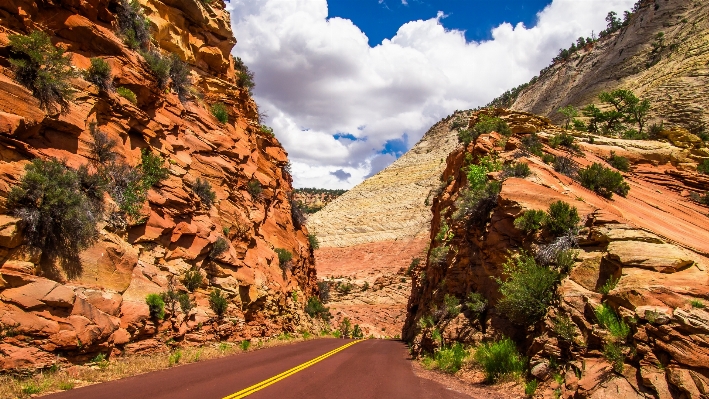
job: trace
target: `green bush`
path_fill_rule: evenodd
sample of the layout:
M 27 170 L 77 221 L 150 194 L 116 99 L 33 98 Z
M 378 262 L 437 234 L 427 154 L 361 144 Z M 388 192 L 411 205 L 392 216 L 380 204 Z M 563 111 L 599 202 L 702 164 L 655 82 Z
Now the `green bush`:
M 575 141 L 575 137 L 569 134 L 565 133 L 561 133 L 552 137 L 549 141 L 549 145 L 553 148 L 557 148 L 558 146 L 562 146 L 574 150 L 578 150 L 578 146 L 574 143 Z
M 177 95 L 180 101 L 186 101 L 190 92 L 191 86 L 192 88 L 190 77 L 190 67 L 174 53 L 170 55 L 169 77 L 172 85 L 172 89 Z
M 613 342 L 609 342 L 604 345 L 603 352 L 604 356 L 612 365 L 614 370 L 618 373 L 622 373 L 624 366 L 624 362 L 625 356 L 623 355 L 621 346 Z
M 223 237 L 219 237 L 214 243 L 209 253 L 209 258 L 213 259 L 217 257 L 229 249 L 229 242 L 224 238 Z
M 455 202 L 457 208 L 453 215 L 453 219 L 458 220 L 464 217 L 471 223 L 483 224 L 487 221 L 489 214 L 497 204 L 497 199 L 502 187 L 502 183 L 498 181 L 490 181 L 477 188 L 473 188 L 469 185 Z
M 488 303 L 486 299 L 480 293 L 472 292 L 468 294 L 468 296 L 465 305 L 469 312 L 476 318 L 480 317 L 487 307 Z
M 142 184 L 146 191 L 151 187 L 163 181 L 169 177 L 169 168 L 164 166 L 165 162 L 161 156 L 153 153 L 150 149 L 144 148 L 141 152 L 141 162 L 138 166 L 142 175 Z
M 547 164 L 554 164 L 556 160 L 556 157 L 552 154 L 546 154 L 546 153 L 541 156 L 543 162 Z
M 498 117 L 493 117 L 482 113 L 479 117 L 478 121 L 473 127 L 473 129 L 478 136 L 483 134 L 487 134 L 493 132 L 493 131 L 506 136 L 510 136 L 512 134 L 510 129 L 508 125 L 505 121 Z
M 279 266 L 283 271 L 285 273 L 290 269 L 291 265 L 292 253 L 286 249 L 280 248 L 275 248 L 274 250 L 278 256 Z
M 220 122 L 224 124 L 228 122 L 229 116 L 228 110 L 225 104 L 221 102 L 217 102 L 211 106 L 210 110 L 213 116 Z
M 468 351 L 464 349 L 463 345 L 460 343 L 456 343 L 449 347 L 444 347 L 436 351 L 434 358 L 435 358 L 436 364 L 439 369 L 447 373 L 453 374 L 460 370 L 464 361 L 469 355 Z
M 184 293 L 180 293 L 177 298 L 181 308 L 182 312 L 186 315 L 195 307 L 195 303 L 191 300 L 188 294 Z
M 351 333 L 353 339 L 362 339 L 364 335 L 359 325 L 357 324 L 355 324 L 352 331 L 352 335 Z
M 310 247 L 314 250 L 319 249 L 319 242 L 317 236 L 314 234 L 308 234 L 308 239 Z
M 627 158 L 621 156 L 615 155 L 616 154 L 612 151 L 611 151 L 610 156 L 608 160 L 608 163 L 616 169 L 625 172 L 629 171 L 629 162 Z
M 517 228 L 526 232 L 533 232 L 541 229 L 544 224 L 546 220 L 546 213 L 541 210 L 527 210 L 523 215 L 519 217 L 514 220 L 514 226 Z
M 475 361 L 482 366 L 486 382 L 493 382 L 497 381 L 503 377 L 511 375 L 518 376 L 523 372 L 526 364 L 526 360 L 518 351 L 514 342 L 509 338 L 504 338 L 496 342 L 481 344 L 476 350 L 474 356 Z
M 42 259 L 52 265 L 57 261 L 63 263 L 65 271 L 70 278 L 77 277 L 80 273 L 79 253 L 96 242 L 98 235 L 98 227 L 103 209 L 102 201 L 103 191 L 101 186 L 88 190 L 83 186 L 84 180 L 90 177 L 86 169 L 80 174 L 56 159 L 49 160 L 35 159 L 25 167 L 25 174 L 20 178 L 20 182 L 10 190 L 6 204 L 7 209 L 14 215 L 23 220 L 25 237 L 29 245 L 42 249 Z
M 417 257 L 412 259 L 410 263 L 405 274 L 407 276 L 411 276 L 413 271 L 419 266 L 421 259 Z
M 619 281 L 619 278 L 615 278 L 611 275 L 606 281 L 599 289 L 599 293 L 603 294 L 604 295 L 608 295 L 616 286 Z
M 100 58 L 90 58 L 91 66 L 85 71 L 84 76 L 86 80 L 94 84 L 100 89 L 104 91 L 109 91 L 113 89 L 112 80 L 111 67 L 107 62 Z
M 505 177 L 518 177 L 523 178 L 528 177 L 531 173 L 531 171 L 528 164 L 523 162 L 517 162 L 510 165 L 504 165 L 503 170 Z
M 69 80 L 77 75 L 71 67 L 71 60 L 69 56 L 64 55 L 64 50 L 53 45 L 49 36 L 41 31 L 34 31 L 28 35 L 9 35 L 9 42 L 11 51 L 9 61 L 18 82 L 28 88 L 39 101 L 42 109 L 52 112 L 59 107 L 62 112 L 66 112 L 73 93 Z
M 559 157 L 555 157 L 553 161 L 553 166 L 554 170 L 560 173 L 573 178 L 576 176 L 578 167 L 573 159 L 565 156 L 561 156 Z
M 237 84 L 239 88 L 244 88 L 250 91 L 255 87 L 254 75 L 245 64 L 238 56 L 235 63 L 235 69 L 236 69 L 239 80 Z
M 266 125 L 262 124 L 261 127 L 261 132 L 265 135 L 270 137 L 274 137 L 274 133 L 272 128 Z
M 311 317 L 315 318 L 319 318 L 325 321 L 329 321 L 331 319 L 331 315 L 328 308 L 325 307 L 317 297 L 311 297 L 308 301 L 305 308 L 305 312 Z
M 351 322 L 349 318 L 348 317 L 344 317 L 341 321 L 338 329 L 340 333 L 342 338 L 349 338 L 352 331 L 351 330 Z
M 573 342 L 573 340 L 576 334 L 576 326 L 568 316 L 564 315 L 557 315 L 553 322 L 553 331 L 563 339 L 569 342 Z
M 161 295 L 159 294 L 149 294 L 146 298 L 146 302 L 149 308 L 149 312 L 151 317 L 157 319 L 163 319 L 165 315 L 164 307 L 165 309 L 165 304 Z
M 630 333 L 630 328 L 615 312 L 612 307 L 605 303 L 603 303 L 595 309 L 595 314 L 600 326 L 608 330 L 610 333 L 613 340 L 619 342 L 625 342 L 625 341 Z
M 546 226 L 552 234 L 559 236 L 565 234 L 570 231 L 575 232 L 580 221 L 577 209 L 564 201 L 559 200 L 551 204 L 548 210 L 547 215 Z
M 117 90 L 116 91 L 120 96 L 125 98 L 135 105 L 136 103 L 137 105 L 137 98 L 135 93 L 129 89 L 125 87 L 119 87 L 115 89 Z
M 559 273 L 551 269 L 536 264 L 534 257 L 523 252 L 518 257 L 508 259 L 503 268 L 506 279 L 504 282 L 498 279 L 499 289 L 502 297 L 498 303 L 497 308 L 500 313 L 505 315 L 513 322 L 520 325 L 531 325 L 537 322 L 546 314 L 547 308 L 554 298 L 556 285 L 560 279 Z
M 709 159 L 705 159 L 700 163 L 698 164 L 697 169 L 698 172 L 704 174 L 708 174 L 709 176 Z
M 116 15 L 119 27 L 119 31 L 122 35 L 126 44 L 132 49 L 147 49 L 150 44 L 151 39 L 150 28 L 150 22 L 144 15 L 140 3 L 136 0 L 120 0 Z
M 472 141 L 476 140 L 478 136 L 477 132 L 473 129 L 467 129 L 463 130 L 460 130 L 457 135 L 459 143 L 463 143 L 465 146 L 469 145 Z
M 698 193 L 690 193 L 690 198 L 699 203 L 705 205 L 709 206 L 709 192 L 706 192 L 702 194 Z
M 183 283 L 185 287 L 188 291 L 193 292 L 202 285 L 203 281 L 203 276 L 199 269 L 193 267 L 185 272 L 183 279 Z
M 695 299 L 691 300 L 690 299 L 690 304 L 693 308 L 697 308 L 699 309 L 704 308 L 706 307 L 702 301 Z
M 430 251 L 429 260 L 429 265 L 438 265 L 444 263 L 450 250 L 449 246 L 444 245 L 434 248 Z
M 217 316 L 219 318 L 223 317 L 227 309 L 228 303 L 227 298 L 222 295 L 221 289 L 215 288 L 210 292 L 209 299 L 209 303 L 210 307 L 214 312 Z
M 533 397 L 537 389 L 539 384 L 537 380 L 530 380 L 532 381 L 528 381 L 525 385 L 525 395 L 530 398 Z
M 556 266 L 560 273 L 564 274 L 568 274 L 571 270 L 575 263 L 576 256 L 578 255 L 578 252 L 570 249 L 565 249 L 557 252 L 555 259 Z
M 628 194 L 630 187 L 624 180 L 623 176 L 618 172 L 604 166 L 598 163 L 594 163 L 593 165 L 583 168 L 578 171 L 578 176 L 580 184 L 606 198 L 610 199 L 615 192 L 624 197 Z
M 90 134 L 92 138 L 92 142 L 88 144 L 89 150 L 93 161 L 101 165 L 114 160 L 116 155 L 115 148 L 117 144 L 116 140 L 111 139 L 103 132 L 98 129 L 96 122 L 91 122 L 89 125 Z
M 460 303 L 458 299 L 454 296 L 449 294 L 445 294 L 444 299 L 444 308 L 448 317 L 454 317 L 460 313 Z
M 522 138 L 521 141 L 523 149 L 528 152 L 537 156 L 543 156 L 542 150 L 543 146 L 536 133 L 532 133 Z
M 200 199 L 201 208 L 210 210 L 216 199 L 216 193 L 212 190 L 212 186 L 206 179 L 204 180 L 197 178 L 193 186 L 193 191 Z
M 147 51 L 141 51 L 140 53 L 145 60 L 156 79 L 158 87 L 162 90 L 166 88 L 170 78 L 170 69 L 172 61 L 169 57 L 166 57 L 156 50 L 151 50 Z
M 579 115 L 578 113 L 578 109 L 575 107 L 571 105 L 566 105 L 568 106 L 563 107 L 556 112 L 563 114 L 565 119 L 565 129 L 569 129 L 573 120 Z
M 247 183 L 247 190 L 252 197 L 254 198 L 258 198 L 262 195 L 263 190 L 262 186 L 259 180 L 255 179 L 251 180 Z

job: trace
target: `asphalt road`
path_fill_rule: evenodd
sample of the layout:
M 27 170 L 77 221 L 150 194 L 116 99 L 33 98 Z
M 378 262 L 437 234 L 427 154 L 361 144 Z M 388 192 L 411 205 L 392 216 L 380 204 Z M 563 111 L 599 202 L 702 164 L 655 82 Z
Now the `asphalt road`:
M 298 366 L 346 344 L 351 340 L 333 339 L 319 339 L 283 346 L 260 350 L 238 355 L 195 363 L 106 383 L 88 386 L 47 396 L 52 399 L 90 398 L 113 399 L 139 398 L 152 399 L 221 399 Z M 399 341 L 376 340 L 366 340 L 353 345 L 306 368 L 249 395 L 248 399 L 280 398 L 336 398 L 341 399 L 394 398 L 470 398 L 450 390 L 435 382 L 419 378 L 413 373 L 405 345 Z

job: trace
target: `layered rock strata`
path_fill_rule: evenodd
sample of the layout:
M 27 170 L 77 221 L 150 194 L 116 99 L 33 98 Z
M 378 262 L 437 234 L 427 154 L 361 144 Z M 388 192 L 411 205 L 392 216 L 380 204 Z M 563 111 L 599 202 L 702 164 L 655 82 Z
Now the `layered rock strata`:
M 708 333 L 709 314 L 703 306 L 709 302 L 709 209 L 689 199 L 690 193 L 709 190 L 709 177 L 677 167 L 685 164 L 669 157 L 665 143 L 613 140 L 580 143 L 580 153 L 547 146 L 548 137 L 560 131 L 543 118 L 497 110 L 517 134 L 508 139 L 495 133 L 482 135 L 465 149 L 462 145 L 449 155 L 443 177 L 449 183 L 433 201 L 433 218 L 430 235 L 431 247 L 440 245 L 435 239 L 444 221 L 454 233 L 446 259 L 438 264 L 429 259 L 424 266 L 414 271 L 412 293 L 403 337 L 411 343 L 415 354 L 433 350 L 441 345 L 432 335 L 435 328 L 441 332 L 444 343 L 461 342 L 472 345 L 511 336 L 529 360 L 531 377 L 541 380 L 538 396 L 586 398 L 614 397 L 703 398 L 709 393 Z M 514 220 L 530 209 L 546 210 L 557 199 L 577 207 L 582 223 L 573 265 L 556 288 L 555 299 L 542 320 L 527 328 L 514 324 L 495 307 L 501 298 L 498 279 L 505 279 L 502 265 L 511 254 L 524 250 L 532 254 L 554 239 L 545 234 L 526 234 L 514 226 Z M 609 201 L 521 149 L 521 139 L 534 131 L 542 138 L 544 154 L 571 157 L 581 167 L 596 163 L 605 164 L 611 150 L 630 158 L 631 170 L 622 174 L 631 187 L 627 198 L 615 194 Z M 466 164 L 496 152 L 504 162 L 525 162 L 532 172 L 527 178 L 503 178 L 498 172 L 487 177 L 502 180 L 502 188 L 489 213 L 479 220 L 453 219 L 457 200 L 466 185 Z M 614 367 L 603 353 L 611 334 L 597 320 L 594 310 L 603 303 L 611 307 L 631 329 L 621 348 L 621 367 Z M 445 296 L 454 297 L 463 305 L 472 291 L 481 294 L 488 304 L 480 319 L 464 305 L 452 313 L 443 311 Z M 675 147 L 671 152 L 686 162 L 690 151 Z M 570 320 L 566 330 L 559 328 L 559 320 Z M 430 316 L 434 326 L 422 322 Z M 518 126 L 523 119 L 527 127 Z
M 612 36 L 578 52 L 567 61 L 556 63 L 534 83 L 522 91 L 510 108 L 547 116 L 556 122 L 561 122 L 564 116 L 556 111 L 567 105 L 582 107 L 592 103 L 598 103 L 597 95 L 601 92 L 620 88 L 629 89 L 640 97 L 647 98 L 652 104 L 651 119 L 685 127 L 696 134 L 709 124 L 709 116 L 703 111 L 709 107 L 709 39 L 709 3 L 691 0 L 672 1 L 642 1 L 639 9 L 631 19 L 628 26 Z
M 116 10 L 119 2 L 106 0 L 38 2 L 17 0 L 0 3 L 0 197 L 4 199 L 23 174 L 25 165 L 35 158 L 59 158 L 74 168 L 90 163 L 90 122 L 118 144 L 114 150 L 118 158 L 132 166 L 140 163 L 141 149 L 149 149 L 165 158 L 170 177 L 151 189 L 141 212 L 144 218 L 119 232 L 102 223 L 98 242 L 82 253 L 77 277 L 40 263 L 41 253 L 25 244 L 22 222 L 5 211 L 0 216 L 0 338 L 0 369 L 49 366 L 58 361 L 87 359 L 99 353 L 114 354 L 162 350 L 167 339 L 197 343 L 206 341 L 267 336 L 303 327 L 302 309 L 306 299 L 316 293 L 316 276 L 306 228 L 294 224 L 288 194 L 291 190 L 291 177 L 284 171 L 288 156 L 275 138 L 262 132 L 258 123 L 258 110 L 247 89 L 240 88 L 231 51 L 236 42 L 223 1 L 174 0 L 140 0 L 140 4 L 150 24 L 154 47 L 164 54 L 173 53 L 188 64 L 193 88 L 202 94 L 182 103 L 175 93 L 158 89 L 155 78 L 143 57 L 127 47 L 117 33 Z M 48 33 L 54 44 L 65 48 L 75 69 L 88 69 L 90 57 L 99 57 L 111 65 L 113 85 L 129 88 L 137 95 L 136 105 L 112 91 L 104 92 L 81 78 L 72 79 L 73 99 L 66 114 L 43 111 L 30 91 L 16 81 L 8 60 L 10 34 L 28 34 L 36 29 Z M 197 268 L 204 277 L 202 286 L 189 296 L 197 306 L 187 314 L 169 315 L 170 322 L 150 318 L 145 295 L 166 291 L 169 277 L 175 277 L 178 290 L 185 291 L 180 282 L 185 270 Z M 217 197 L 210 210 L 204 210 L 193 188 L 198 178 L 209 182 Z M 208 303 L 208 294 L 217 287 L 229 298 L 225 318 L 216 318 Z M 208 109 L 217 100 L 227 105 L 229 119 L 221 124 Z M 228 249 L 216 257 L 208 256 L 214 242 L 222 236 L 228 242 Z M 280 268 L 275 248 L 287 249 L 293 256 L 288 267 Z M 256 180 L 263 189 L 259 193 L 247 188 Z

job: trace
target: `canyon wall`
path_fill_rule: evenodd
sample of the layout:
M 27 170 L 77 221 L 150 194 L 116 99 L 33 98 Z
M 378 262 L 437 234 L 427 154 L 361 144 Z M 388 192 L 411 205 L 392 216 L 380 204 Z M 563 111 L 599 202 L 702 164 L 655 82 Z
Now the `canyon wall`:
M 268 336 L 308 326 L 302 310 L 307 297 L 317 294 L 314 260 L 305 227 L 294 223 L 288 196 L 292 180 L 286 170 L 287 154 L 275 137 L 260 129 L 257 106 L 241 83 L 231 51 L 236 43 L 223 0 L 140 0 L 140 5 L 151 27 L 153 48 L 166 55 L 172 53 L 188 64 L 193 89 L 189 99 L 182 102 L 173 91 L 160 89 L 143 56 L 126 46 L 118 31 L 116 15 L 118 0 L 56 0 L 38 1 L 13 0 L 0 3 L 0 202 L 4 203 L 9 191 L 18 184 L 32 158 L 58 158 L 72 168 L 92 164 L 90 122 L 118 144 L 114 150 L 118 159 L 134 167 L 140 162 L 142 148 L 160 155 L 169 169 L 169 177 L 151 188 L 140 219 L 118 230 L 101 221 L 98 241 L 82 253 L 73 273 L 42 261 L 42 252 L 25 244 L 22 221 L 3 209 L 0 219 L 0 338 L 0 369 L 49 366 L 58 361 L 82 361 L 100 352 L 111 355 L 163 350 L 167 340 L 189 343 Z M 10 63 L 9 35 L 28 34 L 38 29 L 48 34 L 54 44 L 65 49 L 75 71 L 88 69 L 91 57 L 99 57 L 111 66 L 113 86 L 128 88 L 136 94 L 136 104 L 110 90 L 105 92 L 80 77 L 72 78 L 73 98 L 66 113 L 47 112 L 29 90 L 17 82 Z M 186 270 L 198 270 L 205 279 L 195 292 L 188 294 L 197 306 L 186 314 L 168 314 L 168 320 L 151 319 L 145 296 L 165 292 L 173 276 L 177 290 L 186 292 L 181 282 Z M 228 309 L 221 319 L 210 309 L 208 295 L 218 287 L 228 299 Z M 193 190 L 198 179 L 208 181 L 217 197 L 208 210 Z M 216 102 L 225 103 L 229 120 L 221 124 L 208 110 Z M 210 257 L 214 243 L 222 237 L 229 244 L 225 252 Z M 281 268 L 275 249 L 289 250 L 293 258 Z M 248 189 L 258 182 L 262 190 Z

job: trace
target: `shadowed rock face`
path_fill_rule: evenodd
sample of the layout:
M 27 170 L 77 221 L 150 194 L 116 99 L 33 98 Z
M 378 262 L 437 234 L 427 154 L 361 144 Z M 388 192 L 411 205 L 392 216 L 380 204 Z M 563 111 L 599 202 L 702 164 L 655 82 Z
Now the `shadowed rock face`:
M 146 62 L 117 36 L 116 3 L 107 0 L 38 2 L 18 0 L 0 3 L 0 196 L 6 197 L 32 158 L 58 157 L 74 168 L 89 163 L 90 122 L 96 122 L 99 129 L 117 142 L 116 156 L 133 167 L 140 162 L 140 149 L 149 148 L 169 162 L 170 177 L 151 189 L 142 211 L 145 219 L 118 232 L 102 228 L 98 242 L 81 254 L 80 275 L 69 279 L 62 270 L 40 266 L 40 253 L 24 244 L 21 222 L 5 212 L 0 217 L 0 321 L 4 329 L 0 346 L 0 369 L 48 366 L 56 361 L 55 351 L 72 360 L 93 357 L 98 352 L 118 354 L 165 348 L 161 342 L 171 338 L 193 342 L 266 336 L 303 327 L 302 305 L 316 291 L 314 262 L 304 227 L 293 224 L 288 196 L 292 179 L 284 170 L 288 156 L 274 137 L 262 134 L 258 122 L 258 110 L 248 91 L 239 88 L 231 50 L 235 42 L 223 1 L 216 0 L 207 5 L 197 0 L 141 0 L 156 43 L 165 54 L 174 53 L 189 64 L 192 84 L 204 97 L 181 103 L 174 93 L 160 90 Z M 74 100 L 65 114 L 47 114 L 27 89 L 16 82 L 9 66 L 9 34 L 26 34 L 39 28 L 50 35 L 54 44 L 65 47 L 74 68 L 88 69 L 91 57 L 101 57 L 111 65 L 114 85 L 130 88 L 137 96 L 137 106 L 114 92 L 102 92 L 81 78 L 73 79 Z M 187 315 L 179 313 L 168 322 L 151 321 L 145 299 L 147 294 L 165 292 L 169 275 L 180 278 L 186 270 L 197 267 L 204 277 L 203 285 L 191 296 L 197 306 Z M 230 300 L 225 321 L 217 321 L 206 299 L 212 288 L 220 288 Z M 209 181 L 217 197 L 215 205 L 205 211 L 192 189 L 197 178 Z M 230 120 L 222 125 L 211 114 L 208 107 L 219 100 L 227 105 Z M 284 248 L 293 254 L 290 271 L 282 272 L 273 248 Z M 207 256 L 218 237 L 226 237 L 230 248 L 213 260 Z M 254 197 L 246 187 L 256 179 L 264 190 Z
M 651 116 L 655 121 L 681 125 L 695 133 L 709 123 L 709 118 L 704 110 L 709 107 L 709 76 L 707 72 L 709 57 L 709 44 L 706 39 L 709 29 L 709 3 L 691 0 L 671 1 L 644 1 L 628 27 L 584 50 L 578 52 L 568 61 L 558 63 L 522 92 L 510 108 L 547 116 L 556 122 L 561 122 L 563 116 L 556 111 L 567 104 L 582 107 L 594 102 L 598 103 L 597 96 L 600 92 L 621 88 L 632 90 L 638 96 L 649 99 L 652 104 Z M 661 42 L 656 37 L 661 31 L 664 35 Z
M 709 189 L 709 177 L 676 167 L 691 162 L 689 150 L 673 147 L 672 152 L 687 162 L 661 158 L 667 152 L 666 143 L 615 140 L 611 142 L 579 143 L 583 155 L 549 147 L 546 139 L 562 130 L 541 118 L 497 109 L 497 114 L 509 122 L 514 135 L 509 140 L 495 133 L 483 135 L 465 149 L 461 144 L 448 158 L 442 180 L 450 182 L 433 201 L 433 217 L 430 234 L 431 248 L 440 245 L 435 239 L 444 221 L 454 234 L 446 260 L 436 265 L 429 259 L 421 269 L 415 271 L 404 334 L 416 353 L 433 350 L 440 344 L 431 338 L 433 327 L 423 327 L 420 319 L 430 316 L 447 343 L 458 341 L 473 344 L 506 336 L 513 338 L 529 360 L 533 376 L 543 381 L 538 392 L 551 397 L 555 388 L 561 389 L 563 397 L 675 397 L 682 391 L 688 397 L 703 397 L 709 384 L 709 348 L 706 343 L 709 319 L 706 309 L 691 305 L 691 301 L 709 302 L 709 208 L 690 200 L 690 193 Z M 558 199 L 577 207 L 583 225 L 576 238 L 578 245 L 574 264 L 556 288 L 556 298 L 541 321 L 527 329 L 513 324 L 495 308 L 501 297 L 497 278 L 504 279 L 502 265 L 510 254 L 523 250 L 533 253 L 553 239 L 543 234 L 526 234 L 514 226 L 513 220 L 532 208 L 545 210 Z M 631 171 L 622 175 L 631 187 L 627 198 L 616 195 L 609 201 L 557 172 L 538 157 L 522 152 L 520 139 L 535 131 L 544 143 L 543 153 L 572 157 L 581 167 L 597 162 L 605 165 L 611 150 L 630 158 Z M 504 162 L 526 162 L 532 173 L 527 178 L 507 178 L 491 212 L 480 220 L 455 220 L 456 202 L 466 184 L 465 167 L 469 162 L 496 151 Z M 625 345 L 623 373 L 615 372 L 602 353 L 608 334 L 595 317 L 593 310 L 605 301 L 631 328 Z M 489 304 L 480 321 L 463 306 L 451 315 L 442 311 L 446 294 L 464 303 L 470 292 L 481 293 Z M 566 380 L 561 386 L 554 385 L 549 370 L 550 359 L 569 367 L 557 370 Z M 573 331 L 571 338 L 560 335 L 556 320 L 559 315 L 569 317 Z M 598 291 L 610 278 L 619 279 L 617 285 L 605 295 Z M 502 180 L 498 172 L 488 178 Z

